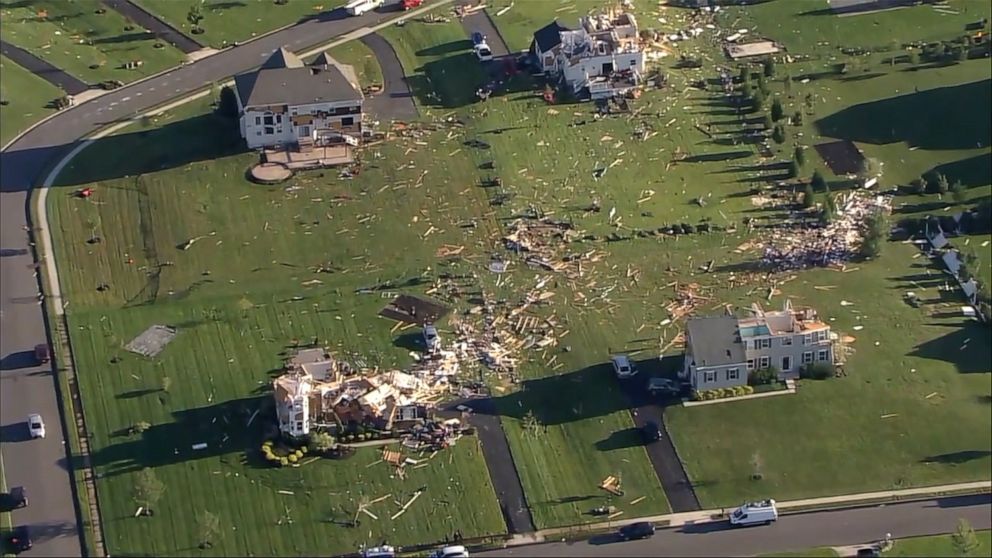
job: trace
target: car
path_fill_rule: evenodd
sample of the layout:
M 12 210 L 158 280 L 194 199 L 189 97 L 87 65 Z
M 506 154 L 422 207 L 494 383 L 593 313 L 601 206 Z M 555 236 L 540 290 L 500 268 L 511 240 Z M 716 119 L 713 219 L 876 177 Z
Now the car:
M 31 414 L 28 418 L 28 427 L 31 438 L 45 438 L 46 432 L 43 420 L 40 414 Z
M 360 555 L 364 558 L 395 558 L 395 548 L 389 545 L 384 544 L 377 547 L 367 548 L 361 551 Z
M 477 47 L 478 46 L 486 43 L 486 37 L 480 32 L 474 32 L 470 34 L 473 47 Z
M 492 52 L 488 45 L 484 43 L 474 46 L 474 51 L 477 57 L 481 62 L 485 62 L 493 60 Z
M 50 355 L 49 346 L 46 344 L 37 344 L 34 349 L 34 355 L 36 360 L 39 365 L 47 363 L 50 359 Z
M 876 558 L 881 556 L 881 555 L 878 549 L 874 547 L 861 547 L 856 552 L 856 557 Z
M 660 440 L 662 436 L 661 431 L 657 423 L 649 420 L 640 430 L 642 435 L 646 443 L 654 442 Z
M 13 552 L 18 553 L 30 550 L 33 546 L 28 526 L 23 525 L 15 528 L 10 532 L 7 538 L 7 545 Z
M 762 524 L 766 525 L 770 524 L 778 519 L 778 514 L 775 500 L 771 499 L 767 499 L 762 501 L 745 503 L 733 511 L 730 516 L 730 524 L 736 526 L 745 526 L 749 525 Z
M 621 527 L 618 532 L 619 537 L 623 540 L 634 540 L 650 538 L 655 534 L 655 527 L 653 523 L 649 522 L 638 522 Z
M 429 556 L 432 558 L 468 558 L 469 554 L 466 548 L 460 545 L 452 545 L 437 550 Z
M 431 324 L 425 324 L 423 332 L 423 337 L 426 348 L 432 352 L 439 348 L 440 340 L 436 327 Z
M 20 486 L 15 486 L 10 489 L 10 492 L 2 495 L 3 505 L 3 511 L 9 511 L 13 509 L 28 507 L 28 500 L 26 490 Z
M 627 355 L 616 355 L 611 357 L 611 360 L 616 376 L 621 379 L 629 378 L 635 376 L 638 372 L 638 371 Z
M 678 383 L 670 379 L 666 378 L 655 377 L 650 379 L 647 386 L 648 392 L 652 395 L 677 395 L 681 392 L 681 388 Z

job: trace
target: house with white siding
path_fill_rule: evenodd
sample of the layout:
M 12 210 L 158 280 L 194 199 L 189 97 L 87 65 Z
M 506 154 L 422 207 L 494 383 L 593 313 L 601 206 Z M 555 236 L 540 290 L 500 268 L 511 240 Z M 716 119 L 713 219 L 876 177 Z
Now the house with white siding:
M 362 140 L 363 108 L 364 98 L 352 68 L 338 63 L 324 52 L 309 66 L 284 48 L 280 48 L 256 71 L 235 76 L 235 89 L 240 117 L 240 132 L 249 148 L 297 147 L 304 150 L 309 147 L 342 144 L 356 147 Z
M 834 360 L 833 341 L 829 325 L 819 320 L 815 310 L 809 308 L 796 310 L 788 300 L 780 311 L 764 311 L 755 304 L 751 316 L 741 318 L 731 315 L 689 318 L 686 327 L 686 355 L 680 378 L 689 382 L 693 389 L 702 390 L 747 385 L 749 374 L 755 370 L 773 368 L 778 370 L 780 379 L 795 377 L 802 366 L 817 363 L 833 364 Z

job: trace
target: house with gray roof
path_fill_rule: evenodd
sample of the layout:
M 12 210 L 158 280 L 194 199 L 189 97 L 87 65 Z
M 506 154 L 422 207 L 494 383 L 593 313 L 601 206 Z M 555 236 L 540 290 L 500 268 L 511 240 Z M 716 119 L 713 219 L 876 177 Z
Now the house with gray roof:
M 338 63 L 324 52 L 309 64 L 304 64 L 296 55 L 281 47 L 272 54 L 258 70 L 235 76 L 235 90 L 240 116 L 240 131 L 249 148 L 296 147 L 302 150 L 309 147 L 342 144 L 357 146 L 362 139 L 363 109 L 364 98 L 352 68 Z

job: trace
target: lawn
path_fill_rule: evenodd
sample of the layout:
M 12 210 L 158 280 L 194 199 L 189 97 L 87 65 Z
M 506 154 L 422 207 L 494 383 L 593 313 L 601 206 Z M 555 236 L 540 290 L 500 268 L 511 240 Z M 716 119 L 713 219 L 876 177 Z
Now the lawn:
M 882 555 L 889 557 L 920 557 L 943 556 L 956 556 L 961 555 L 959 550 L 955 546 L 951 535 L 937 535 L 896 540 L 892 549 Z M 992 531 L 975 531 L 980 546 L 969 553 L 967 556 L 989 556 L 992 552 Z
M 328 53 L 337 61 L 343 64 L 351 65 L 355 70 L 361 86 L 365 87 L 376 84 L 383 85 L 383 79 L 382 72 L 377 59 L 372 51 L 360 41 L 351 41 L 329 49 Z
M 85 82 L 93 84 L 106 80 L 132 81 L 178 65 L 184 58 L 182 53 L 170 45 L 156 41 L 151 34 L 141 28 L 125 29 L 131 24 L 120 14 L 103 6 L 98 0 L 77 0 L 69 1 L 41 0 L 30 2 L 5 1 L 0 4 L 0 14 L 4 21 L 4 40 L 26 50 Z M 136 60 L 143 61 L 141 67 L 131 70 L 123 69 L 122 64 Z
M 31 125 L 49 114 L 54 110 L 48 107 L 48 103 L 60 96 L 59 89 L 4 57 L 0 57 L 0 100 L 4 101 L 0 105 L 0 146 L 4 145 Z
M 222 48 L 234 42 L 242 42 L 276 29 L 293 24 L 305 18 L 327 13 L 345 4 L 347 0 L 291 0 L 284 4 L 274 4 L 272 0 L 245 0 L 239 1 L 209 0 L 202 3 L 201 12 L 203 19 L 198 25 L 205 31 L 201 34 L 191 34 L 191 25 L 187 18 L 191 3 L 174 0 L 135 0 L 139 5 L 202 44 L 216 48 Z
M 472 199 L 463 185 L 441 181 L 413 187 L 431 154 L 414 155 L 417 168 L 368 167 L 356 181 L 336 180 L 336 173 L 310 173 L 279 188 L 254 187 L 241 177 L 256 156 L 239 152 L 235 124 L 202 114 L 203 103 L 195 103 L 179 113 L 163 116 L 148 131 L 126 130 L 87 149 L 64 172 L 50 201 L 63 289 L 71 304 L 69 319 L 97 469 L 103 475 L 98 485 L 109 548 L 116 554 L 196 554 L 197 522 L 188 509 L 207 510 L 217 515 L 226 529 L 209 553 L 216 555 L 342 553 L 385 538 L 395 545 L 437 541 L 459 529 L 466 538 L 506 531 L 476 439 L 464 438 L 453 452 L 437 454 L 428 467 L 411 471 L 406 480 L 391 479 L 388 466 L 364 467 L 378 456 L 365 450 L 348 462 L 318 462 L 290 471 L 259 468 L 254 450 L 260 437 L 240 424 L 267 400 L 267 383 L 290 340 L 319 338 L 343 358 L 363 359 L 369 366 L 402 366 L 410 362 L 407 350 L 393 346 L 392 323 L 375 316 L 385 301 L 378 295 L 353 295 L 357 289 L 389 280 L 414 284 L 433 266 L 436 247 L 463 234 L 453 221 L 466 216 L 439 199 Z M 134 470 L 150 465 L 168 488 L 153 518 L 132 519 Z M 142 359 L 122 350 L 121 345 L 152 323 L 177 324 L 181 334 L 157 359 Z M 390 493 L 394 496 L 370 509 L 380 520 L 363 516 L 361 529 L 348 529 L 327 522 L 352 518 L 362 496 L 371 499 Z M 386 519 L 421 485 L 428 491 L 410 512 L 392 522 Z M 71 197 L 69 185 L 92 183 L 97 193 L 92 203 Z M 139 438 L 120 434 L 138 420 L 154 425 Z M 429 222 L 449 231 L 420 240 Z M 185 252 L 175 246 L 197 235 L 208 235 Z M 126 156 L 122 147 L 140 142 L 142 157 Z M 400 146 L 380 146 L 383 158 L 398 156 Z M 451 172 L 470 173 L 473 168 L 453 159 Z M 188 449 L 202 440 L 211 446 L 200 454 Z M 165 376 L 171 378 L 170 394 L 159 390 Z M 95 286 L 107 281 L 111 290 L 99 293 Z M 475 218 L 487 220 L 480 203 Z M 103 240 L 96 245 L 85 242 L 96 235 Z M 405 182 L 409 188 L 381 188 Z M 275 491 L 294 490 L 295 498 Z M 395 242 L 410 239 L 401 250 Z M 312 271 L 321 265 L 330 273 Z

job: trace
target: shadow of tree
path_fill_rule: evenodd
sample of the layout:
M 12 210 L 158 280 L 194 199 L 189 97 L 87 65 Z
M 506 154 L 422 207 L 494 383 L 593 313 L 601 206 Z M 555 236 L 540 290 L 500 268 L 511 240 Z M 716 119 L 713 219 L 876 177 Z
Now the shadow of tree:
M 992 354 L 989 350 L 989 334 L 987 325 L 971 322 L 967 323 L 942 336 L 918 345 L 909 355 L 913 356 L 953 363 L 961 373 L 992 373 Z
M 986 450 L 963 450 L 961 451 L 952 452 L 936 455 L 929 456 L 920 460 L 921 463 L 935 463 L 955 465 L 962 464 L 967 462 L 992 456 L 992 451 Z

